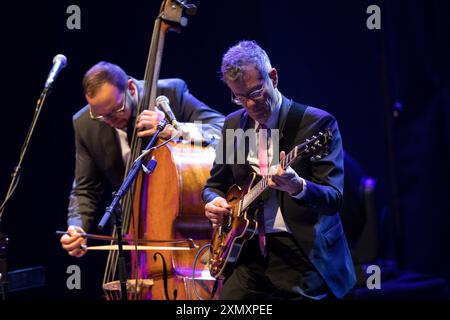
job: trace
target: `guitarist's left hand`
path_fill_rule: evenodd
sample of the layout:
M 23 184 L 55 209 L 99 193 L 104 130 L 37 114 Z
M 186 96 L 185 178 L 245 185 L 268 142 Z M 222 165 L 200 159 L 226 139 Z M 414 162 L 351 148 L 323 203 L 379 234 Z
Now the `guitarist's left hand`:
M 276 169 L 272 168 L 270 174 L 272 175 L 268 182 L 269 186 L 275 189 L 286 192 L 293 196 L 299 194 L 303 189 L 303 180 L 299 176 L 293 169 L 289 167 L 285 170 L 279 165 L 277 165 Z M 283 160 L 286 156 L 284 151 L 280 151 L 280 161 Z

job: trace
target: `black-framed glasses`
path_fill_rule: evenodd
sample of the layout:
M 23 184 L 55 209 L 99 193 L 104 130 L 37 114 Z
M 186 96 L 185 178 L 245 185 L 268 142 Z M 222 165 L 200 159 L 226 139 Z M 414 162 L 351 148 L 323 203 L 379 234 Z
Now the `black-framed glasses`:
M 239 105 L 244 105 L 248 100 L 252 100 L 255 101 L 263 97 L 265 86 L 266 85 L 262 84 L 261 88 L 253 91 L 246 95 L 235 95 L 231 90 L 231 101 L 236 104 Z
M 89 111 L 90 117 L 92 120 L 101 121 L 105 121 L 115 117 L 116 115 L 125 111 L 126 105 L 127 90 L 125 90 L 125 91 L 123 94 L 123 101 L 121 107 L 117 109 L 112 111 L 109 113 L 105 115 L 96 115 L 92 112 L 92 108 L 93 107 L 89 106 Z

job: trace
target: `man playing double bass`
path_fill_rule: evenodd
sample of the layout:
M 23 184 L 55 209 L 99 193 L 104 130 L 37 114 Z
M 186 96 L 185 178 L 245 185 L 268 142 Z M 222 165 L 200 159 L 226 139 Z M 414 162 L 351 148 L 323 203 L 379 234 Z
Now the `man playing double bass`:
M 106 62 L 99 62 L 88 70 L 83 79 L 83 89 L 88 104 L 76 113 L 73 118 L 76 153 L 75 177 L 69 199 L 68 216 L 68 234 L 62 236 L 60 240 L 63 248 L 72 256 L 79 257 L 83 256 L 86 252 L 82 245 L 86 244 L 86 239 L 81 237 L 80 232 L 88 231 L 91 225 L 104 189 L 104 180 L 116 189 L 121 185 L 130 152 L 130 141 L 134 127 L 139 129 L 138 137 L 146 137 L 155 134 L 157 123 L 165 117 L 164 113 L 155 108 L 155 111 L 146 110 L 137 116 L 137 107 L 139 100 L 143 95 L 143 83 L 128 76 L 119 66 Z M 158 81 L 157 95 L 165 95 L 169 99 L 173 113 L 180 123 L 183 137 L 195 139 L 201 138 L 209 140 L 219 135 L 224 119 L 223 115 L 209 107 L 189 93 L 186 83 L 180 79 L 163 79 Z M 169 124 L 160 134 L 160 138 L 167 139 L 173 136 L 178 131 Z

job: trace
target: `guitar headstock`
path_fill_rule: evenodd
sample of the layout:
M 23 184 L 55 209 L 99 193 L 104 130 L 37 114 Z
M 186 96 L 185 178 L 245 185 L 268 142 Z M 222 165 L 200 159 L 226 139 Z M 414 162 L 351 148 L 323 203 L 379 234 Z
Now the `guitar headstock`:
M 306 157 L 318 160 L 328 155 L 329 149 L 329 143 L 333 137 L 332 134 L 331 128 L 327 128 L 322 132 L 317 133 L 309 138 L 303 143 L 297 146 L 299 152 L 302 157 Z
M 186 27 L 188 22 L 187 18 L 182 15 L 185 13 L 188 15 L 192 16 L 196 14 L 197 8 L 195 5 L 186 3 L 188 0 L 164 0 L 161 6 L 159 17 L 165 22 L 169 23 L 176 31 L 178 26 Z

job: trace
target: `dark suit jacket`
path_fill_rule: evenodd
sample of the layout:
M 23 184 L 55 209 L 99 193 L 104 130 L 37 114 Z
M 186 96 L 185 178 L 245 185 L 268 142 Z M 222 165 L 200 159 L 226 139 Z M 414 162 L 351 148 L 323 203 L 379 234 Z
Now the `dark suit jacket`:
M 89 117 L 89 104 L 74 115 L 73 122 L 75 137 L 76 156 L 75 177 L 70 195 L 68 213 L 68 225 L 81 226 L 86 232 L 90 227 L 104 188 L 104 181 L 109 182 L 116 190 L 120 185 L 124 177 L 125 167 L 122 158 L 121 148 L 118 142 L 116 130 L 102 122 L 94 121 Z M 172 110 L 178 121 L 186 122 L 203 121 L 202 131 L 219 136 L 224 119 L 223 115 L 207 106 L 189 93 L 186 83 L 180 79 L 166 79 L 158 81 L 158 95 L 164 95 L 169 98 Z M 143 87 L 143 82 L 137 82 L 141 98 Z M 134 116 L 130 120 L 129 127 L 134 127 Z
M 318 161 L 312 161 L 308 159 L 297 159 L 290 167 L 306 180 L 306 190 L 304 196 L 298 200 L 292 197 L 288 193 L 276 191 L 284 220 L 294 237 L 322 276 L 335 296 L 342 297 L 351 289 L 355 282 L 355 276 L 351 257 L 338 212 L 342 204 L 344 179 L 342 142 L 337 123 L 333 116 L 322 110 L 296 103 L 283 97 L 279 119 L 280 151 L 289 152 L 294 146 L 304 142 L 308 137 L 327 128 L 332 128 L 333 138 L 328 156 Z M 219 164 L 217 157 L 211 172 L 211 176 L 208 180 L 203 192 L 203 198 L 205 202 L 210 202 L 217 196 L 224 197 L 229 187 L 234 184 L 243 184 L 252 169 L 248 163 L 242 164 L 230 164 L 230 159 Z M 222 133 L 222 139 L 217 148 L 217 155 L 228 144 L 234 145 L 235 150 L 243 141 L 224 141 L 225 130 L 239 128 L 246 130 L 253 122 L 242 108 L 226 117 Z

